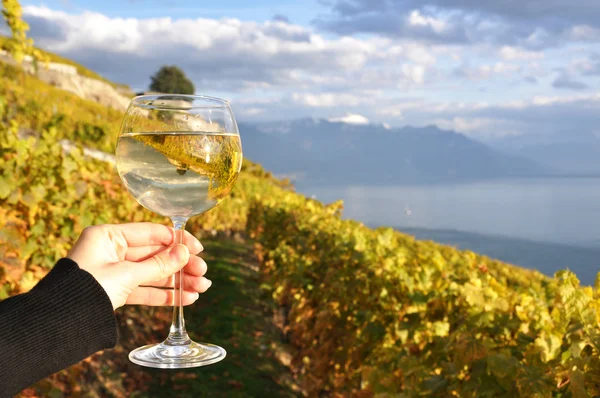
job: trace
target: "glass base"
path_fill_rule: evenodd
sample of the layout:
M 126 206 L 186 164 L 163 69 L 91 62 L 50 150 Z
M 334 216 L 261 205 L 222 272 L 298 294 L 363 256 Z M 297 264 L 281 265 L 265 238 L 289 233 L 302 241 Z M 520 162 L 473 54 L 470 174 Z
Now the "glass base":
M 220 361 L 226 357 L 226 351 L 221 347 L 210 344 L 202 344 L 194 342 L 184 345 L 171 345 L 166 342 L 156 344 L 143 346 L 130 352 L 129 359 L 138 365 L 155 368 L 172 369 L 198 367 L 213 364 Z

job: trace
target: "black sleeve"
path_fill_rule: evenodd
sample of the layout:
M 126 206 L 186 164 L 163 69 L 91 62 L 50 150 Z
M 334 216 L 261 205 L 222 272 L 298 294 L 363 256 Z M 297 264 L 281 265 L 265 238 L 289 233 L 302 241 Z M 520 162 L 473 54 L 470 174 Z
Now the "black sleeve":
M 104 290 L 91 274 L 83 270 L 72 260 L 63 258 L 56 265 L 30 292 L 11 297 L 0 302 L 0 397 L 10 397 L 41 379 L 82 360 L 97 351 L 115 346 L 118 338 L 118 329 L 111 302 Z

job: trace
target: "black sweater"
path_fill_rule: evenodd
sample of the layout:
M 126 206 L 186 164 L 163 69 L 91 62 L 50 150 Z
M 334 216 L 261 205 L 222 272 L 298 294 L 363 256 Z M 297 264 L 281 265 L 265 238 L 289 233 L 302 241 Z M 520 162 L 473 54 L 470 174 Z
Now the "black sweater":
M 10 397 L 41 379 L 82 360 L 88 356 L 100 350 L 115 347 L 118 335 L 117 326 L 111 302 L 104 290 L 91 274 L 81 269 L 74 261 L 64 258 L 29 292 L 0 301 L 0 397 Z

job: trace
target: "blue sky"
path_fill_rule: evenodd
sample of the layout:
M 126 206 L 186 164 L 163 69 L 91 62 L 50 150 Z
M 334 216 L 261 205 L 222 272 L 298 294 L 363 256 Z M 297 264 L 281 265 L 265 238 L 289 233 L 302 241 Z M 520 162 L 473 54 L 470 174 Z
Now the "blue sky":
M 21 5 L 45 5 L 52 9 L 70 12 L 94 11 L 112 17 L 154 18 L 168 16 L 174 18 L 234 18 L 259 21 L 267 20 L 277 15 L 286 15 L 293 23 L 308 24 L 315 18 L 315 11 L 328 9 L 315 0 L 260 0 L 246 1 L 242 0 L 228 1 L 166 0 L 125 0 L 121 1 L 115 0 L 92 0 L 88 1 L 74 0 L 51 0 L 42 2 L 34 1 L 23 1 Z
M 25 18 L 31 25 L 31 35 L 39 46 L 76 60 L 115 81 L 128 84 L 137 91 L 147 89 L 150 77 L 162 64 L 180 65 L 194 82 L 198 92 L 228 98 L 240 120 L 257 121 L 309 117 L 331 118 L 356 123 L 383 123 L 393 126 L 435 124 L 484 141 L 574 135 L 600 135 L 597 121 L 600 108 L 600 3 L 586 0 L 320 0 L 192 1 L 172 0 L 86 1 L 76 0 L 23 0 Z

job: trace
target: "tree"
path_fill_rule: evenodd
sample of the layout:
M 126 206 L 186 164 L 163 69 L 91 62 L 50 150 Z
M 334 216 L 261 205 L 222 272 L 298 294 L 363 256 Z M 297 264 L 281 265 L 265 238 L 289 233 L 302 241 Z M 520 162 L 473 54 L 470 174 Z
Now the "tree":
M 20 64 L 26 55 L 31 55 L 35 60 L 39 60 L 48 63 L 48 57 L 33 46 L 33 40 L 27 37 L 26 33 L 29 29 L 29 25 L 22 18 L 22 9 L 18 0 L 2 0 L 2 13 L 7 24 L 11 31 L 12 36 L 6 44 L 5 48 L 13 57 Z
M 152 83 L 151 81 L 150 90 L 162 93 L 173 94 L 194 94 L 195 88 L 193 84 L 181 69 L 176 66 L 163 66 L 156 74 L 151 77 Z

